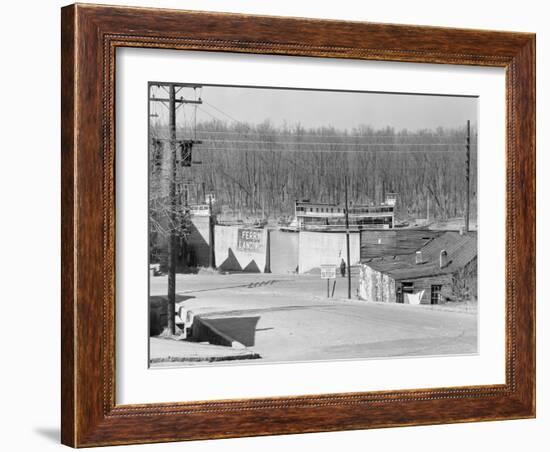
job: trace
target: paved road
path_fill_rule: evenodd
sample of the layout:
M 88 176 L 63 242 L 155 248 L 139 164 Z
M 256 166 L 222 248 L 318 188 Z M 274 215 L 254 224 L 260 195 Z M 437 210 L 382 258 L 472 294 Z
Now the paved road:
M 178 275 L 177 284 L 178 297 L 182 305 L 205 318 L 219 330 L 239 341 L 262 356 L 261 361 L 322 360 L 477 353 L 477 316 L 465 313 L 429 310 L 421 306 L 369 303 L 346 300 L 347 286 L 345 278 L 338 278 L 334 298 L 326 299 L 326 282 L 314 275 L 287 275 L 257 274 L 201 275 Z M 158 277 L 151 280 L 151 295 L 166 294 L 166 277 Z M 353 281 L 354 289 L 358 282 Z

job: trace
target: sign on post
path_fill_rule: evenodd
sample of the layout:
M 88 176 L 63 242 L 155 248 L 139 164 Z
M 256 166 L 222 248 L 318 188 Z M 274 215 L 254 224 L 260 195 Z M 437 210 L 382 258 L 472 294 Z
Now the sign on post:
M 321 274 L 321 279 L 326 279 L 327 281 L 327 298 L 331 297 L 330 296 L 330 280 L 334 278 L 334 286 L 336 282 L 336 265 L 330 264 L 323 264 L 320 266 Z M 333 295 L 334 293 L 334 287 L 333 289 Z
M 324 264 L 320 266 L 321 270 L 321 279 L 335 279 L 336 277 L 336 266 L 331 264 Z

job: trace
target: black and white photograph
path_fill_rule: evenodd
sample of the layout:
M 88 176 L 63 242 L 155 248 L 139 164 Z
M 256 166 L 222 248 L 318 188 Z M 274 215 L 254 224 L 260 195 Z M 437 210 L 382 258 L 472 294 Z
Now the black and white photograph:
M 474 452 L 487 442 L 495 452 L 547 452 L 550 427 L 550 333 L 550 297 L 546 296 L 545 275 L 550 275 L 550 176 L 550 57 L 549 9 L 545 2 L 465 1 L 445 7 L 437 0 L 374 2 L 214 0 L 88 0 L 84 2 L 31 0 L 4 3 L 2 34 L 4 70 L 2 217 L 2 404 L 5 420 L 1 443 L 6 452 L 44 452 L 105 447 L 117 452 L 289 452 L 296 451 L 335 452 Z
M 478 254 L 477 167 L 478 97 L 470 96 L 215 85 L 188 82 L 150 81 L 147 87 L 149 140 L 148 260 L 149 364 L 150 368 L 396 358 L 478 354 Z

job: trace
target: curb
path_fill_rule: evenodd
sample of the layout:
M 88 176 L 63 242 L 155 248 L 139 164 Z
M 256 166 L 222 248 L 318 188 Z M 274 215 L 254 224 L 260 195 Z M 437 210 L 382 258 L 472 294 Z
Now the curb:
M 433 311 L 455 313 L 474 315 L 477 315 L 478 311 L 477 309 L 467 310 L 461 309 L 447 308 L 441 307 L 445 305 L 416 304 L 416 305 L 405 303 L 396 303 L 384 302 L 370 301 L 358 299 L 346 299 L 340 298 L 335 300 L 337 300 L 343 303 L 355 304 L 360 305 L 365 305 L 384 306 L 389 308 L 406 309 L 417 309 Z
M 193 311 L 180 307 L 178 314 L 179 322 L 177 320 L 176 323 L 184 324 L 185 336 L 187 338 L 191 337 L 200 341 L 208 341 L 210 344 L 228 346 L 237 349 L 246 349 L 247 347 L 227 334 L 221 331 L 200 315 L 196 315 Z
M 199 357 L 174 357 L 170 356 L 161 358 L 155 358 L 149 360 L 150 364 L 154 364 L 174 362 L 221 362 L 225 361 L 248 360 L 258 359 L 262 357 L 257 353 L 252 352 L 242 355 L 221 356 Z

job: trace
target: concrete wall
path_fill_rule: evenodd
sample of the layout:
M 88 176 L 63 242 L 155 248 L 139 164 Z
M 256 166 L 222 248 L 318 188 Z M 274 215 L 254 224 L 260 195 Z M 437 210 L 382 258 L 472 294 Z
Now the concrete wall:
M 244 250 L 239 247 L 239 230 L 249 230 L 253 229 L 239 226 L 225 226 L 215 225 L 215 235 L 214 239 L 216 267 L 222 270 L 227 271 L 264 272 L 266 267 L 267 230 L 263 229 L 254 229 L 253 231 L 258 233 L 260 237 L 259 247 L 255 250 Z
M 300 231 L 299 242 L 299 273 L 305 273 L 319 269 L 322 264 L 332 264 L 339 265 L 342 259 L 346 260 L 346 234 L 341 232 L 334 233 L 326 232 Z M 350 257 L 351 265 L 355 265 L 359 262 L 360 246 L 360 240 L 359 233 L 350 233 Z
M 190 233 L 187 239 L 188 245 L 188 250 L 191 255 L 189 260 L 191 266 L 196 266 L 207 267 L 209 264 L 210 245 L 209 240 L 209 217 L 197 217 L 191 217 L 191 227 Z
M 271 230 L 269 233 L 269 251 L 270 269 L 271 273 L 282 274 L 295 273 L 299 263 L 299 241 L 300 233 L 287 231 Z
M 396 285 L 394 280 L 387 275 L 377 271 L 364 264 L 360 266 L 359 292 L 359 296 L 362 300 L 377 302 L 396 302 Z
M 329 264 L 340 265 L 341 259 L 346 260 L 346 234 L 341 232 L 335 233 L 306 231 L 294 232 L 261 229 L 251 229 L 261 237 L 257 250 L 247 250 L 239 246 L 239 230 L 250 229 L 238 226 L 224 226 L 216 225 L 214 242 L 216 266 L 221 270 L 228 271 L 262 272 L 267 271 L 274 273 L 285 274 L 295 272 L 298 266 L 300 274 L 318 270 L 322 264 Z M 350 258 L 352 266 L 358 264 L 360 251 L 360 240 L 359 233 L 350 233 Z

